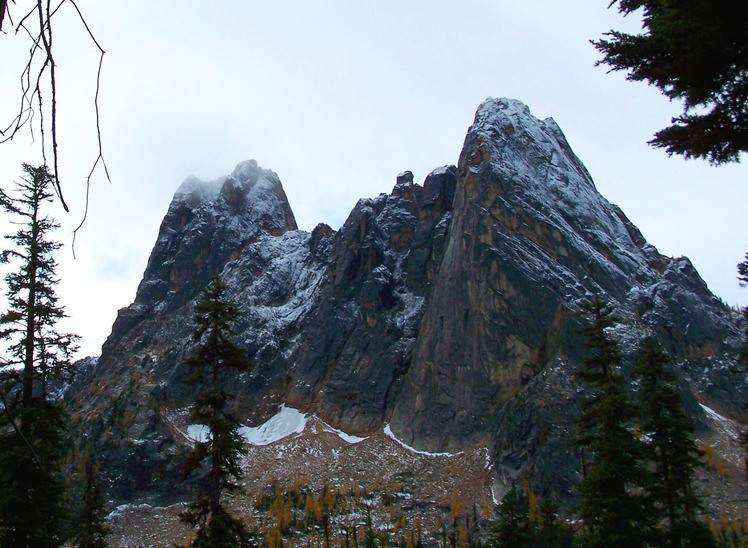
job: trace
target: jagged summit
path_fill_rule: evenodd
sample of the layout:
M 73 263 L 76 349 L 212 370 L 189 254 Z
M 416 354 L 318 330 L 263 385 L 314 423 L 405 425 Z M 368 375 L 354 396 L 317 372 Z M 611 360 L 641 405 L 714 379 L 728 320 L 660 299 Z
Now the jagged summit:
M 296 222 L 279 178 L 275 172 L 259 167 L 255 160 L 248 160 L 238 164 L 229 176 L 206 182 L 190 175 L 177 189 L 162 224 L 133 304 L 119 312 L 110 336 L 104 344 L 103 353 L 125 332 L 145 316 L 155 311 L 176 310 L 195 297 L 214 274 L 220 273 L 227 261 L 237 257 L 241 249 L 267 234 L 278 236 L 297 229 Z
M 170 206 L 170 210 L 179 208 L 184 202 L 192 209 L 215 202 L 214 206 L 218 208 L 229 206 L 233 209 L 232 213 L 245 218 L 262 229 L 272 232 L 279 230 L 295 230 L 297 226 L 291 209 L 279 178 L 275 172 L 259 167 L 257 161 L 252 159 L 240 162 L 229 176 L 219 178 L 209 182 L 203 181 L 194 176 L 190 176 L 178 187 Z
M 388 426 L 399 439 L 419 450 L 453 453 L 467 448 L 488 447 L 493 477 L 502 489 L 522 476 L 548 493 L 565 498 L 579 468 L 570 446 L 570 421 L 579 395 L 574 373 L 582 355 L 576 312 L 580 300 L 598 292 L 618 306 L 627 323 L 618 330 L 625 356 L 644 333 L 658 334 L 678 364 L 694 416 L 704 416 L 694 398 L 727 415 L 738 416 L 745 381 L 729 377 L 740 332 L 727 307 L 714 297 L 688 261 L 660 255 L 616 206 L 603 198 L 553 119 L 538 120 L 522 102 L 508 99 L 488 99 L 479 107 L 456 166 L 437 167 L 420 186 L 407 171 L 397 176 L 392 192 L 358 202 L 339 231 L 320 224 L 311 234 L 298 230 L 278 176 L 251 161 L 240 163 L 230 176 L 207 184 L 190 177 L 178 190 L 165 217 L 134 303 L 120 312 L 98 364 L 76 387 L 85 413 L 108 420 L 114 432 L 106 449 L 112 456 L 109 478 L 127 475 L 131 463 L 140 472 L 129 482 L 111 482 L 112 496 L 124 498 L 168 484 L 177 475 L 174 458 L 189 397 L 184 384 L 184 356 L 189 355 L 192 306 L 212 275 L 220 273 L 241 311 L 238 341 L 256 363 L 255 370 L 232 379 L 238 411 L 250 426 L 271 417 L 283 404 L 312 414 L 351 435 L 366 436 Z M 109 386 L 110 399 L 97 399 L 96 386 Z
M 623 275 L 629 277 L 647 269 L 659 256 L 619 209 L 598 193 L 589 173 L 573 152 L 561 130 L 551 118 L 540 120 L 532 116 L 528 107 L 519 101 L 508 99 L 488 99 L 478 109 L 475 121 L 468 132 L 461 158 L 461 167 L 477 175 L 482 171 L 490 182 L 487 188 L 479 187 L 476 192 L 499 193 L 498 203 L 489 204 L 502 214 L 506 214 L 500 200 L 505 199 L 521 207 L 517 215 L 511 215 L 513 225 L 504 227 L 506 233 L 522 233 L 525 227 L 533 227 L 534 232 L 546 232 L 558 241 L 556 245 L 540 245 L 568 268 L 576 271 L 580 265 L 571 265 L 564 253 L 571 248 L 584 252 L 584 263 L 591 263 L 611 279 Z M 597 276 L 592 276 L 591 281 L 598 284 L 585 289 L 621 296 L 620 288 L 616 291 Z M 464 200 L 475 201 L 477 194 L 469 193 Z M 529 240 L 538 240 L 537 236 L 527 235 Z
M 579 302 L 595 293 L 602 294 L 633 319 L 626 336 L 634 340 L 647 330 L 661 335 L 669 349 L 677 354 L 708 355 L 734 327 L 724 308 L 708 290 L 695 270 L 677 267 L 681 262 L 661 256 L 619 210 L 597 192 L 589 174 L 576 157 L 556 124 L 533 117 L 528 107 L 516 100 L 489 99 L 479 107 L 474 124 L 470 127 L 460 157 L 453 210 L 446 245 L 430 294 L 411 364 L 393 410 L 392 431 L 413 445 L 433 451 L 457 450 L 466 444 L 487 443 L 491 434 L 484 425 L 500 423 L 510 404 L 536 380 L 561 363 L 579 363 L 581 346 L 574 329 L 579 320 L 574 316 Z M 696 330 L 687 319 L 688 315 L 700 317 Z

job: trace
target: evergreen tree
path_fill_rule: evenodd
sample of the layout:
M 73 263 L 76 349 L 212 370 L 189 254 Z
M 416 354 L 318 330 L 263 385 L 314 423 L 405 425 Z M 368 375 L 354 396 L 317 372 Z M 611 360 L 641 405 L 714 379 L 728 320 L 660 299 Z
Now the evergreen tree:
M 244 451 L 243 440 L 238 431 L 238 422 L 227 409 L 228 403 L 234 396 L 223 390 L 226 374 L 232 371 L 248 371 L 252 364 L 243 351 L 234 344 L 231 326 L 239 315 L 238 307 L 223 299 L 227 286 L 216 276 L 204 291 L 195 308 L 195 328 L 192 335 L 198 347 L 186 362 L 193 370 L 188 382 L 198 386 L 190 416 L 191 423 L 207 426 L 209 433 L 207 439 L 196 442 L 186 464 L 184 479 L 203 465 L 206 469 L 206 483 L 200 490 L 197 498 L 181 516 L 182 520 L 197 530 L 197 535 L 191 546 L 216 548 L 248 546 L 250 535 L 244 522 L 230 513 L 221 500 L 222 494 L 240 489 L 235 482 L 241 479 L 240 457 Z
M 689 158 L 704 158 L 715 164 L 740 160 L 740 152 L 748 150 L 748 23 L 748 3 L 734 0 L 682 0 L 675 2 L 660 0 L 614 0 L 610 5 L 618 5 L 619 12 L 626 15 L 642 9 L 644 33 L 635 35 L 614 31 L 607 33 L 606 38 L 592 43 L 605 55 L 602 61 L 614 70 L 628 70 L 628 80 L 644 81 L 656 86 L 669 99 L 683 100 L 684 113 L 672 120 L 672 125 L 656 133 L 650 144 Z
M 22 425 L 23 437 L 15 430 L 5 430 L 0 436 L 0 547 L 44 548 L 60 546 L 64 539 L 64 527 L 66 516 L 63 505 L 65 492 L 61 469 L 65 416 L 59 403 L 36 399 L 31 404 L 14 406 L 14 420 Z
M 744 321 L 744 337 L 738 355 L 739 362 L 744 365 L 748 365 L 748 305 L 742 309 Z M 748 252 L 744 261 L 737 265 L 738 273 L 738 277 L 742 286 L 748 285 Z M 748 480 L 748 431 L 743 431 L 739 437 L 745 453 L 744 462 L 746 477 Z M 748 409 L 748 404 L 744 402 L 743 407 Z
M 565 533 L 558 519 L 558 506 L 551 498 L 544 498 L 538 506 L 538 520 L 540 537 L 540 541 L 539 545 L 545 548 L 554 548 L 561 547 L 564 539 Z
M 748 306 L 742 309 L 742 311 L 745 321 L 744 329 L 745 329 L 743 342 L 740 349 L 739 354 L 740 361 L 745 364 L 748 363 Z M 748 253 L 747 253 L 743 262 L 739 263 L 737 267 L 738 271 L 738 275 L 741 285 L 745 286 L 748 285 Z
M 510 548 L 524 546 L 532 546 L 535 537 L 533 524 L 530 519 L 528 502 L 513 486 L 504 496 L 497 509 L 498 517 L 497 521 L 492 524 L 489 538 L 490 546 Z
M 577 443 L 590 456 L 586 472 L 579 484 L 579 513 L 588 531 L 592 546 L 611 548 L 633 548 L 644 545 L 649 518 L 645 505 L 646 501 L 640 492 L 645 476 L 642 460 L 643 446 L 629 427 L 635 414 L 618 369 L 620 358 L 617 344 L 608 331 L 618 323 L 613 308 L 597 296 L 582 305 L 582 313 L 589 322 L 579 331 L 585 338 L 587 353 L 577 375 L 591 386 L 593 392 L 582 404 L 582 412 L 579 418 L 580 432 Z
M 82 507 L 73 526 L 73 540 L 79 548 L 103 548 L 107 547 L 106 538 L 111 532 L 106 520 L 105 501 L 99 475 L 99 466 L 92 454 L 89 453 L 83 457 L 81 464 L 81 473 L 83 486 L 82 501 Z
M 693 488 L 694 470 L 701 465 L 699 458 L 701 454 L 691 436 L 695 427 L 684 411 L 680 396 L 672 385 L 676 377 L 668 367 L 669 359 L 659 342 L 652 337 L 647 337 L 642 342 L 635 358 L 635 370 L 640 382 L 638 392 L 638 411 L 641 421 L 640 428 L 642 436 L 647 440 L 647 458 L 652 464 L 647 489 L 651 504 L 659 521 L 664 523 L 664 539 L 658 539 L 657 545 L 666 545 L 672 548 L 691 547 L 708 547 L 705 543 L 711 536 L 709 529 L 696 517 L 702 505 Z
M 15 234 L 6 236 L 13 245 L 0 256 L 3 262 L 9 262 L 19 267 L 6 276 L 8 309 L 0 318 L 0 337 L 5 343 L 7 352 L 0 370 L 0 393 L 3 422 L 0 428 L 0 546 L 35 547 L 58 546 L 62 541 L 64 487 L 61 476 L 62 442 L 66 421 L 61 405 L 49 396 L 49 383 L 68 381 L 74 369 L 70 361 L 77 336 L 57 332 L 56 323 L 65 316 L 57 301 L 54 253 L 61 246 L 49 237 L 58 226 L 55 221 L 43 215 L 41 206 L 52 200 L 54 180 L 46 166 L 34 167 L 23 164 L 25 176 L 18 184 L 13 198 L 0 189 L 0 208 L 20 219 L 14 223 L 19 227 Z

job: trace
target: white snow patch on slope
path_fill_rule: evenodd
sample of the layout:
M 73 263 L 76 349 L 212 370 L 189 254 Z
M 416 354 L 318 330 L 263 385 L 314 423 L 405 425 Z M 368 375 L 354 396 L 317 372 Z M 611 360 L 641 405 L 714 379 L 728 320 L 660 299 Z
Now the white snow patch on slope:
M 710 419 L 716 423 L 721 431 L 730 438 L 737 440 L 740 436 L 740 432 L 736 422 L 721 415 L 712 409 L 705 405 L 700 403 L 700 405 Z
M 389 424 L 386 424 L 384 428 L 384 432 L 387 436 L 400 445 L 406 449 L 414 453 L 422 455 L 431 456 L 455 456 L 461 454 L 462 452 L 457 453 L 439 452 L 428 452 L 416 449 L 408 445 L 401 440 L 396 437 L 392 431 Z
M 116 516 L 121 515 L 129 511 L 136 510 L 150 509 L 154 507 L 147 503 L 142 503 L 138 505 L 129 503 L 121 505 L 117 507 L 108 514 L 107 518 L 110 519 Z
M 498 506 L 501 502 L 501 500 L 497 497 L 496 492 L 497 485 L 493 484 L 490 488 L 490 494 L 493 502 L 495 506 Z
M 208 426 L 201 424 L 191 424 L 187 426 L 187 431 L 186 435 L 192 441 L 200 443 L 208 441 L 211 439 L 211 432 Z
M 431 171 L 430 175 L 435 176 L 446 174 L 451 166 L 447 165 L 439 167 Z
M 273 443 L 293 434 L 299 434 L 303 432 L 306 425 L 307 419 L 305 415 L 298 410 L 282 405 L 278 413 L 260 426 L 254 427 L 240 427 L 239 432 L 249 444 L 262 446 Z
M 357 444 L 369 438 L 365 437 L 360 437 L 349 434 L 339 429 L 335 428 L 318 418 L 318 420 L 322 423 L 324 431 L 330 432 L 335 434 L 347 443 L 352 444 Z

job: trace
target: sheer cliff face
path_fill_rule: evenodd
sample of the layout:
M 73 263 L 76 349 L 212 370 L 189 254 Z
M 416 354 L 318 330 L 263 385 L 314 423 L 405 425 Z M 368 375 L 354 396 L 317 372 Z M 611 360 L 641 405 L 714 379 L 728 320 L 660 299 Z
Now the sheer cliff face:
M 670 349 L 680 354 L 708 355 L 717 348 L 730 328 L 725 312 L 686 260 L 671 260 L 660 255 L 618 209 L 597 193 L 593 181 L 552 119 L 536 120 L 525 105 L 515 100 L 489 100 L 480 105 L 460 157 L 453 215 L 439 272 L 431 291 L 411 367 L 393 414 L 393 426 L 408 440 L 436 450 L 457 448 L 466 441 L 487 442 L 486 417 L 498 420 L 498 410 L 517 395 L 530 380 L 556 360 L 575 362 L 579 356 L 579 341 L 574 341 L 573 314 L 579 301 L 596 292 L 617 303 L 632 317 L 631 331 L 650 328 L 666 338 Z M 689 327 L 688 317 L 699 316 L 699 328 Z
M 120 312 L 97 366 L 78 386 L 85 411 L 102 416 L 111 402 L 128 401 L 134 408 L 119 427 L 137 447 L 153 445 L 168 469 L 168 447 L 178 442 L 172 422 L 189 399 L 180 380 L 184 375 L 183 360 L 191 345 L 189 333 L 193 301 L 213 274 L 220 273 L 243 312 L 238 340 L 257 361 L 254 372 L 236 378 L 237 405 L 249 422 L 262 420 L 282 402 L 315 414 L 351 434 L 368 434 L 388 422 L 397 435 L 418 448 L 442 451 L 482 444 L 492 449 L 498 475 L 530 474 L 563 488 L 573 466 L 558 455 L 569 455 L 568 424 L 578 392 L 572 376 L 581 354 L 574 313 L 580 301 L 597 292 L 618 304 L 627 322 L 619 333 L 625 353 L 643 332 L 656 332 L 679 362 L 692 391 L 726 412 L 734 411 L 741 396 L 726 386 L 723 370 L 739 334 L 727 310 L 708 290 L 687 259 L 660 256 L 618 208 L 604 200 L 553 120 L 536 120 L 522 102 L 490 99 L 480 105 L 457 166 L 438 168 L 419 186 L 408 171 L 398 176 L 393 192 L 359 202 L 338 232 L 322 224 L 310 234 L 297 229 L 278 177 L 249 161 L 239 165 L 228 179 L 207 184 L 190 178 L 177 192 L 162 225 L 134 304 Z M 102 400 L 94 389 L 105 382 L 110 393 Z

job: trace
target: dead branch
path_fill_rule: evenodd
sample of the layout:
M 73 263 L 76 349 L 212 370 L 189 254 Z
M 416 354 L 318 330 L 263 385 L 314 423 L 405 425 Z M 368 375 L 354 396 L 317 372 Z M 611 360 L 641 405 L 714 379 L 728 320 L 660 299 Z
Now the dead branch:
M 102 165 L 107 179 L 111 184 L 111 180 L 103 153 L 101 137 L 99 110 L 98 100 L 99 98 L 101 71 L 105 52 L 98 42 L 89 28 L 80 10 L 74 0 L 69 0 L 77 12 L 79 17 L 90 37 L 100 52 L 99 63 L 97 73 L 95 99 L 94 99 L 98 145 L 98 154 L 86 179 L 86 194 L 84 212 L 83 217 L 80 223 L 73 232 L 73 241 L 71 247 L 75 258 L 75 242 L 78 232 L 85 222 L 88 215 L 90 187 L 91 179 L 100 161 Z
M 89 38 L 100 53 L 96 82 L 94 105 L 98 146 L 98 154 L 86 179 L 85 209 L 83 219 L 74 232 L 74 237 L 87 218 L 91 178 L 101 163 L 107 180 L 111 181 L 103 154 L 100 123 L 99 98 L 103 60 L 105 52 L 91 30 L 84 16 L 74 0 L 61 0 L 53 7 L 52 0 L 35 0 L 35 6 L 23 16 L 15 26 L 15 35 L 27 36 L 30 41 L 28 60 L 21 74 L 20 85 L 20 103 L 16 114 L 4 128 L 0 127 L 0 144 L 10 141 L 24 129 L 28 127 L 33 142 L 35 132 L 39 132 L 42 156 L 46 165 L 51 163 L 56 193 L 65 210 L 69 211 L 63 195 L 59 169 L 57 79 L 53 27 L 54 16 L 65 3 L 72 5 Z M 0 31 L 6 17 L 12 23 L 8 0 L 0 0 Z M 49 90 L 50 95 L 43 97 L 43 89 Z M 47 152 L 51 155 L 51 162 L 47 161 Z M 14 5 L 16 0 L 10 0 Z

